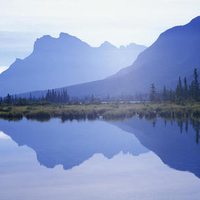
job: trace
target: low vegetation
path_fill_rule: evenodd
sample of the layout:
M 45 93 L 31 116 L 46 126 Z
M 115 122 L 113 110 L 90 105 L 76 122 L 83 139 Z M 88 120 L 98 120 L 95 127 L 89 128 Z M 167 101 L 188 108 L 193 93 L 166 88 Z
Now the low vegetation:
M 35 119 L 43 121 L 44 120 L 48 120 L 53 117 L 56 118 L 60 118 L 64 121 L 65 120 L 82 119 L 94 119 L 98 118 L 111 119 L 118 119 L 129 118 L 133 116 L 139 116 L 141 119 L 142 117 L 149 118 L 153 118 L 159 116 L 165 118 L 193 117 L 200 117 L 200 103 L 191 104 L 189 103 L 185 105 L 179 105 L 168 103 L 143 103 L 137 104 L 123 103 L 125 104 L 114 103 L 94 105 L 95 104 L 85 105 L 74 105 L 56 104 L 52 104 L 47 102 L 42 104 L 33 104 L 26 106 L 0 106 L 0 117 L 12 120 L 16 120 L 25 117 L 28 119 Z

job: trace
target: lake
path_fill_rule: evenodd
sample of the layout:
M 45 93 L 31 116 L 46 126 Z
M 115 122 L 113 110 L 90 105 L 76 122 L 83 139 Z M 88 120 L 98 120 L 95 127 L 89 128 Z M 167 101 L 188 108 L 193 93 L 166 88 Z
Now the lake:
M 135 117 L 121 121 L 105 121 L 100 119 L 92 121 L 67 121 L 63 122 L 59 119 L 52 119 L 47 122 L 41 122 L 24 119 L 20 121 L 14 121 L 0 120 L 0 200 L 38 200 L 42 199 L 55 200 L 148 200 L 199 200 L 200 194 L 200 151 L 199 136 L 200 122 L 194 120 L 166 121 L 160 118 L 149 121 Z

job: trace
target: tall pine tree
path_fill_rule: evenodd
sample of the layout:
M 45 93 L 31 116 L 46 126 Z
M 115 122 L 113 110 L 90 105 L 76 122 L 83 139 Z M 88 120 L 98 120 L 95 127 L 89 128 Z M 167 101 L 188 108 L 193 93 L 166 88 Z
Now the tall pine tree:
M 156 100 L 156 91 L 155 86 L 152 82 L 151 87 L 151 89 L 149 98 L 151 102 L 157 101 Z
M 163 101 L 167 101 L 168 100 L 168 96 L 167 91 L 165 85 L 163 86 L 163 90 L 162 97 Z
M 194 100 L 198 101 L 199 99 L 199 88 L 198 75 L 196 67 L 194 70 L 194 80 L 193 84 L 194 90 L 194 95 L 193 93 L 194 97 L 193 96 Z

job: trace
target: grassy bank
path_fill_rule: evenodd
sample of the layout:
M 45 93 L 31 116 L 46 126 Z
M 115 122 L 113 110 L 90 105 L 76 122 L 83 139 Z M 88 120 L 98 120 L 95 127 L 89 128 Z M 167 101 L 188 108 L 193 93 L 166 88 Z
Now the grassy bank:
M 44 120 L 48 120 L 53 117 L 62 118 L 62 120 L 83 119 L 95 119 L 99 117 L 103 117 L 105 119 L 117 119 L 128 118 L 134 116 L 144 117 L 149 118 L 153 118 L 159 116 L 165 118 L 190 117 L 200 117 L 200 104 L 188 105 L 183 106 L 174 104 L 153 104 L 148 103 L 144 104 L 111 104 L 89 105 L 66 105 L 56 104 L 40 105 L 18 106 L 0 106 L 0 117 L 12 120 L 17 119 L 15 120 L 25 117 L 28 119 L 35 119 L 43 121 Z

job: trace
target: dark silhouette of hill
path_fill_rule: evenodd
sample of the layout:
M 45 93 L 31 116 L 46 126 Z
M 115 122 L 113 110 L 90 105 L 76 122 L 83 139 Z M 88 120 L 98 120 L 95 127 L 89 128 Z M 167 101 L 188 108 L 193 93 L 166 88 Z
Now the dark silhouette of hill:
M 67 170 L 79 165 L 90 158 L 95 154 L 100 153 L 109 159 L 121 152 L 125 154 L 129 153 L 136 156 L 149 151 L 139 143 L 136 137 L 129 133 L 120 132 L 121 130 L 117 131 L 117 128 L 102 121 L 88 122 L 90 121 L 81 122 L 73 121 L 73 123 L 67 122 L 61 124 L 61 119 L 54 119 L 48 122 L 41 122 L 24 120 L 17 122 L 9 122 L 4 120 L 0 120 L 0 130 L 11 137 L 19 146 L 25 145 L 33 149 L 36 153 L 38 162 L 48 168 L 52 168 L 59 164 L 64 166 L 62 167 Z
M 33 52 L 29 56 L 22 60 L 18 59 L 12 64 L 8 70 L 0 74 L 0 84 L 4 86 L 0 88 L 0 96 L 5 95 L 8 93 L 13 94 L 31 91 L 48 89 L 72 85 L 101 79 L 111 75 L 126 66 L 132 64 L 140 52 L 142 52 L 146 47 L 141 45 L 131 44 L 126 47 L 122 46 L 118 48 L 108 42 L 103 43 L 100 47 L 92 47 L 79 39 L 66 33 L 61 33 L 59 38 L 54 38 L 48 35 L 41 37 L 35 42 Z
M 113 124 L 126 131 L 134 134 L 145 147 L 152 151 L 166 164 L 170 167 L 177 170 L 182 171 L 188 171 L 194 174 L 200 178 L 200 156 L 199 158 L 200 150 L 200 146 L 197 141 L 197 132 L 199 132 L 200 126 L 200 122 L 196 123 L 194 120 L 190 120 L 190 123 L 185 121 L 181 123 L 175 122 L 174 121 L 173 126 L 169 121 L 166 125 L 164 120 L 159 118 L 154 122 L 150 121 L 146 121 L 145 119 L 141 120 L 135 117 L 134 118 L 126 120 L 122 122 L 113 122 Z M 188 134 L 185 129 L 188 126 Z M 198 130 L 194 124 L 198 125 Z

